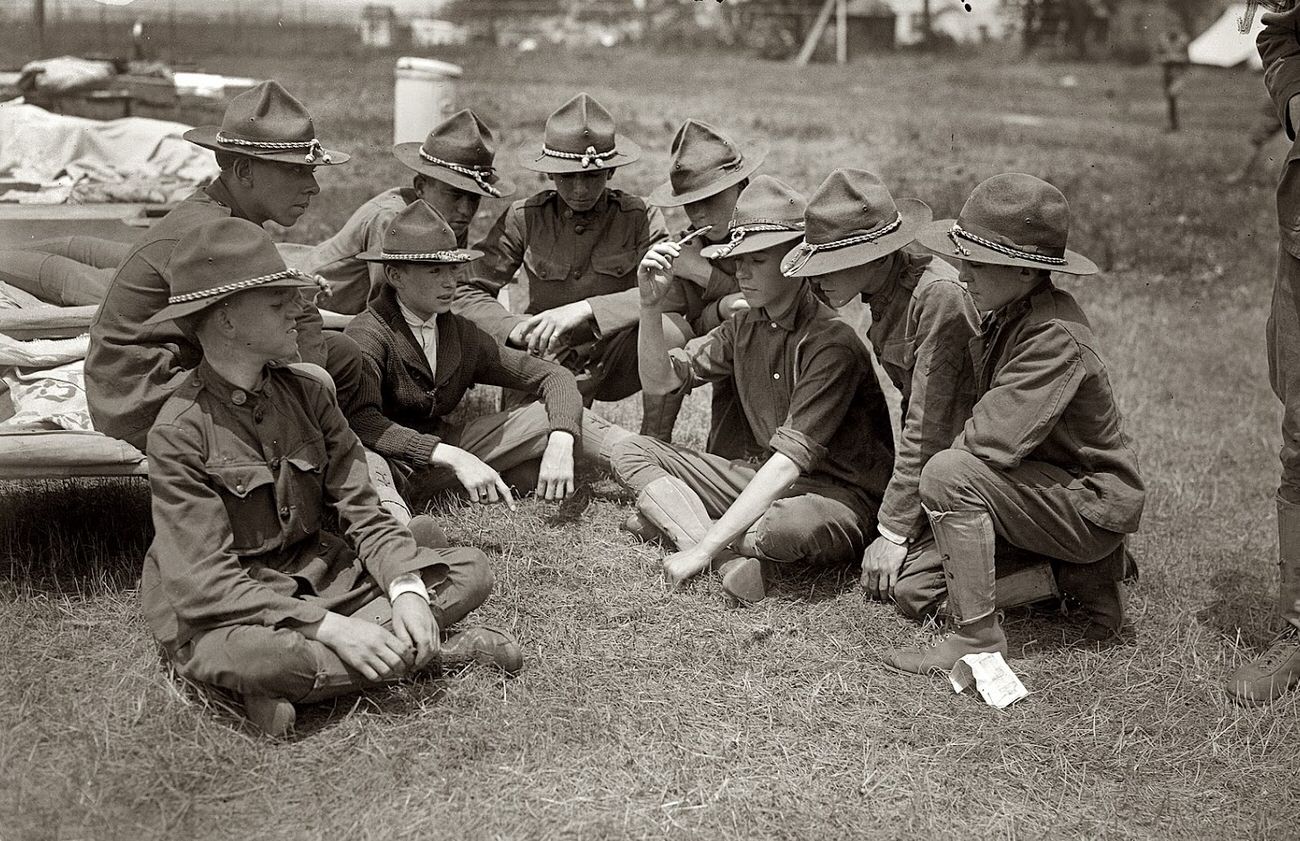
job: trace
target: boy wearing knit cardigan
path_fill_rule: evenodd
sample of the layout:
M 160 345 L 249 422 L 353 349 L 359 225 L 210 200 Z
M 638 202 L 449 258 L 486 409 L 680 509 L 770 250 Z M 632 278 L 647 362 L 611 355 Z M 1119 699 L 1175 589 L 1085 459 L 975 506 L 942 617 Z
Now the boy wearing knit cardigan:
M 560 365 L 502 346 L 468 320 L 449 312 L 458 276 L 457 267 L 481 256 L 481 252 L 458 248 L 450 225 L 426 203 L 418 200 L 407 206 L 389 225 L 378 249 L 359 254 L 359 259 L 384 263 L 384 286 L 345 331 L 361 348 L 365 360 L 359 399 L 348 420 L 370 454 L 371 473 L 389 510 L 402 521 L 410 521 L 409 510 L 395 490 L 393 475 L 404 477 L 433 468 L 431 486 L 463 487 L 473 502 L 514 502 L 501 471 L 540 460 L 536 492 L 542 498 L 559 501 L 574 492 L 574 448 L 608 465 L 608 446 L 629 433 L 585 410 L 573 375 Z M 459 426 L 444 421 L 476 382 L 539 394 L 542 401 L 510 411 L 484 415 Z

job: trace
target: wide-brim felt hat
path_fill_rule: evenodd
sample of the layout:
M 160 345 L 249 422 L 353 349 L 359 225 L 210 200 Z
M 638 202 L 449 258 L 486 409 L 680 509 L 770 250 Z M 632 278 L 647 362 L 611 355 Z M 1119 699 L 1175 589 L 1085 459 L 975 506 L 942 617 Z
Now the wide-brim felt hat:
M 408 142 L 396 144 L 392 153 L 403 165 L 420 174 L 473 194 L 495 198 L 507 198 L 515 192 L 515 184 L 497 174 L 495 167 L 496 142 L 492 130 L 471 110 L 463 109 L 436 126 L 422 142 Z
M 541 151 L 520 153 L 520 164 L 531 171 L 549 174 L 561 174 L 587 172 L 620 167 L 634 162 L 640 158 L 641 150 L 638 144 L 627 138 L 617 135 L 613 118 L 602 105 L 585 93 L 580 93 L 551 114 L 546 121 Z
M 831 173 L 810 199 L 805 217 L 806 227 L 804 240 L 783 259 L 782 272 L 789 277 L 816 276 L 868 263 L 889 255 L 913 242 L 921 227 L 932 220 L 932 212 L 924 202 L 909 198 L 895 199 L 881 180 L 869 171 L 851 169 L 837 169 Z
M 730 239 L 723 243 L 707 246 L 701 250 L 701 255 L 707 259 L 721 259 L 759 251 L 802 238 L 804 234 L 806 199 L 792 187 L 772 176 L 761 175 L 754 178 L 739 196 L 729 229 Z
M 261 227 L 244 219 L 228 217 L 205 223 L 191 230 L 178 240 L 166 272 L 170 286 L 168 304 L 143 323 L 151 325 L 191 315 L 217 304 L 232 295 L 255 288 L 282 287 L 311 287 L 319 284 L 315 277 L 287 267 L 274 243 Z
M 1056 187 L 1031 175 L 1020 173 L 993 176 L 975 187 L 956 219 L 938 220 L 922 227 L 915 238 L 921 245 L 945 258 L 981 263 L 1040 269 L 1074 275 L 1090 275 L 1099 272 L 1093 260 L 1066 248 L 1070 214 L 1067 200 Z
M 670 180 L 653 191 L 647 199 L 650 204 L 663 207 L 681 206 L 706 199 L 749 178 L 763 162 L 769 150 L 765 142 L 757 142 L 745 151 L 714 127 L 704 122 L 688 118 L 672 140 L 670 170 Z
M 227 106 L 220 126 L 200 126 L 182 133 L 184 139 L 208 149 L 280 163 L 317 166 L 343 164 L 351 157 L 342 151 L 325 149 L 316 136 L 313 120 L 305 107 L 276 81 L 270 79 L 234 97 Z
M 457 247 L 455 235 L 447 222 L 433 207 L 423 200 L 417 200 L 404 207 L 383 230 L 378 247 L 356 255 L 365 262 L 463 264 L 483 256 L 482 251 Z

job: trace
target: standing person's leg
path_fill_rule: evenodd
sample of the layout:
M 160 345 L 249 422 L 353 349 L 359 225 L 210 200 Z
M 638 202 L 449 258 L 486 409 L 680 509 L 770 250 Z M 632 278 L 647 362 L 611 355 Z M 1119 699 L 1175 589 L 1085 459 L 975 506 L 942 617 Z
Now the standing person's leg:
M 1281 479 L 1277 494 L 1279 589 L 1276 609 L 1285 624 L 1282 632 L 1260 657 L 1239 667 L 1227 680 L 1227 693 L 1236 702 L 1250 704 L 1271 702 L 1300 683 L 1300 509 L 1300 261 L 1281 247 L 1272 304 L 1266 330 L 1271 385 L 1284 407 L 1282 426 Z

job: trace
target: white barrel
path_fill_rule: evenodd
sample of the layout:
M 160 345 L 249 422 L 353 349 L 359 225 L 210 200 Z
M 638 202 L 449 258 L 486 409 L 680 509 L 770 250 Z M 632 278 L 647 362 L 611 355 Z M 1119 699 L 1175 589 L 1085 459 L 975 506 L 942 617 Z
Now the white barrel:
M 462 67 L 436 60 L 416 57 L 400 57 L 396 64 L 394 102 L 394 143 L 423 140 L 434 126 L 452 114 L 455 109 L 455 80 L 462 75 Z

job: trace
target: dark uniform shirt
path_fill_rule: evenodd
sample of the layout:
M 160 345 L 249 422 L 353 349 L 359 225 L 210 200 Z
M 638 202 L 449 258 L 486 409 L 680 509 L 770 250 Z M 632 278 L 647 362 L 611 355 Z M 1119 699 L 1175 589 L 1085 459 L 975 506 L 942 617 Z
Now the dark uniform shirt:
M 363 448 L 343 417 L 330 389 L 316 378 L 289 368 L 267 367 L 258 388 L 248 392 L 231 385 L 203 361 L 167 401 L 147 439 L 155 537 L 145 557 L 141 586 L 144 613 L 157 639 L 172 652 L 203 630 L 243 624 L 290 628 L 320 621 L 328 609 L 349 612 L 386 592 L 394 577 L 429 564 L 408 532 L 382 508 L 369 480 Z M 321 529 L 327 503 L 333 506 L 351 544 Z
M 495 298 L 522 265 L 530 299 L 525 313 L 529 315 L 583 300 L 590 301 L 595 323 L 591 332 L 570 337 L 573 345 L 636 325 L 639 318 L 639 294 L 636 287 L 636 270 L 644 253 L 667 234 L 661 213 L 638 197 L 608 188 L 589 211 L 578 213 L 569 208 L 553 189 L 512 203 L 477 247 L 485 256 L 469 267 L 467 281 L 459 286 L 454 311 L 471 320 L 503 344 L 511 329 L 527 318 L 504 309 Z
M 557 364 L 500 345 L 466 319 L 449 312 L 437 316 L 437 372 L 430 370 L 428 359 L 406 323 L 393 289 L 385 283 L 368 309 L 349 324 L 345 332 L 357 342 L 366 360 L 357 406 L 349 420 L 365 446 L 386 457 L 399 458 L 418 466 L 426 466 L 444 431 L 442 417 L 457 408 L 467 390 L 477 382 L 541 394 L 553 430 L 566 431 L 581 439 L 582 399 L 573 375 Z
M 95 429 L 144 449 L 147 432 L 165 401 L 198 363 L 202 351 L 173 321 L 147 326 L 143 323 L 166 305 L 170 293 L 169 262 L 179 239 L 194 228 L 212 220 L 230 217 L 246 218 L 220 180 L 190 195 L 148 230 L 118 268 L 91 325 L 89 349 L 85 363 L 87 398 Z M 320 312 L 309 302 L 298 320 L 298 344 L 300 360 L 324 366 L 326 357 Z
M 1138 528 L 1145 495 L 1136 455 L 1122 429 L 1122 420 L 1088 320 L 1071 295 L 1045 280 L 1030 294 L 985 317 L 981 337 L 971 347 L 979 355 L 976 369 L 978 401 L 955 445 L 998 469 L 1012 469 L 1027 460 L 1056 465 L 1075 477 L 1070 488 L 1079 490 L 1078 509 L 1092 523 L 1112 531 L 1129 534 Z
M 900 266 L 897 275 L 875 294 L 862 296 L 871 308 L 872 321 L 867 333 L 884 370 L 902 395 L 902 424 L 893 471 L 878 517 L 880 524 L 901 537 L 916 538 L 927 524 L 919 495 L 920 471 L 934 454 L 951 446 L 970 414 L 975 398 L 975 376 L 968 345 L 978 334 L 978 318 L 972 301 L 952 265 L 927 255 L 899 252 Z
M 736 316 L 682 348 L 669 350 L 669 359 L 684 388 L 729 377 L 733 378 L 739 400 L 755 440 L 766 443 L 769 455 L 776 451 L 792 459 L 802 474 L 855 487 L 877 507 L 891 476 L 894 453 L 890 417 L 866 348 L 850 326 L 806 290 L 789 313 L 774 319 L 760 308 Z

